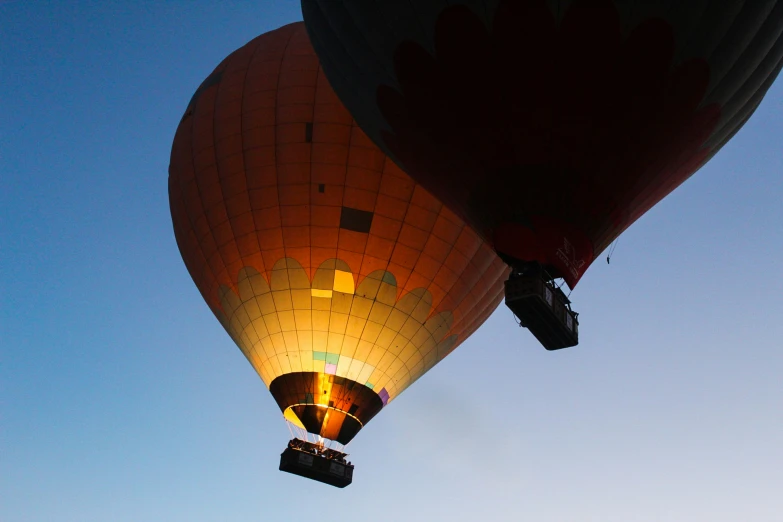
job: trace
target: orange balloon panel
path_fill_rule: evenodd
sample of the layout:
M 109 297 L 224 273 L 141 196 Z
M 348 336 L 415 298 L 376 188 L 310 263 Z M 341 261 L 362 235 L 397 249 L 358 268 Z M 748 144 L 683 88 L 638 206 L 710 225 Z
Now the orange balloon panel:
M 477 234 L 389 160 L 358 127 L 334 94 L 321 70 L 302 23 L 295 23 L 258 37 L 226 58 L 196 91 L 177 130 L 173 145 L 169 176 L 169 195 L 175 235 L 185 264 L 207 303 L 265 382 L 288 419 L 326 437 L 346 442 L 381 408 L 468 337 L 485 320 L 501 301 L 507 268 Z

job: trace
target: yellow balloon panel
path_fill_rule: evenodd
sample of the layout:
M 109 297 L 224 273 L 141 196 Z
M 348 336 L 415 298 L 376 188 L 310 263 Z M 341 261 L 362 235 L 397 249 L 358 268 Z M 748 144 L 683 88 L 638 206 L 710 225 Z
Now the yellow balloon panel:
M 315 372 L 347 378 L 375 390 L 386 389 L 391 400 L 451 351 L 456 339 L 456 335 L 446 336 L 453 322 L 452 312 L 444 311 L 432 315 L 432 297 L 426 289 L 416 289 L 397 299 L 396 278 L 389 272 L 380 270 L 369 274 L 354 290 L 354 277 L 344 262 L 329 260 L 317 269 L 311 285 L 304 268 L 296 260 L 288 258 L 276 262 L 269 283 L 251 266 L 240 271 L 236 292 L 225 286 L 221 288 L 221 322 L 269 388 L 276 377 L 293 372 Z

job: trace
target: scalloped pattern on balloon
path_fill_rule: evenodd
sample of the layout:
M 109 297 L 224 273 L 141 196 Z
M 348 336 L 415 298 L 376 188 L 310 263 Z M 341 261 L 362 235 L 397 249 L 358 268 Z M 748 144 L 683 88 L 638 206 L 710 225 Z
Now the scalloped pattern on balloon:
M 432 294 L 424 288 L 416 288 L 397 299 L 397 281 L 392 273 L 382 270 L 373 271 L 356 286 L 354 276 L 345 262 L 335 259 L 326 261 L 316 270 L 312 282 L 301 264 L 290 257 L 275 262 L 269 281 L 253 267 L 244 267 L 238 275 L 237 292 L 225 285 L 220 288 L 220 321 L 268 387 L 276 377 L 293 372 L 318 372 L 347 378 L 374 389 L 386 404 L 454 349 L 458 335 L 448 335 L 453 322 L 453 312 L 444 310 L 432 315 Z

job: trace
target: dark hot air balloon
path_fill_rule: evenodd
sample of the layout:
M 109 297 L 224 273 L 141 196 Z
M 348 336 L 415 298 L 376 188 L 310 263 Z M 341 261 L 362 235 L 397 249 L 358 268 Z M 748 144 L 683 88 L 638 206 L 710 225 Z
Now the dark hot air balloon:
M 751 116 L 781 68 L 783 53 L 783 1 L 702 0 L 677 2 L 650 0 L 495 0 L 421 1 L 301 0 L 305 22 L 327 77 L 362 129 L 393 160 L 479 232 L 519 274 L 541 267 L 546 280 L 561 276 L 573 289 L 591 263 L 617 236 L 712 157 Z

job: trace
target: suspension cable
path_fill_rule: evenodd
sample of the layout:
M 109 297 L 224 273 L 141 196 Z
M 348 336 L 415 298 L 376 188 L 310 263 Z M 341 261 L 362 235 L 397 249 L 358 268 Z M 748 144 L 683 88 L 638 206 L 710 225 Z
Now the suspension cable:
M 610 264 L 610 259 L 614 252 L 619 242 L 619 237 L 618 237 L 610 248 L 610 250 L 607 256 L 607 264 Z

